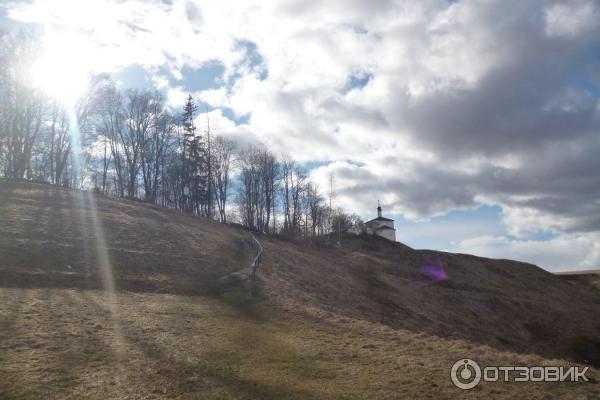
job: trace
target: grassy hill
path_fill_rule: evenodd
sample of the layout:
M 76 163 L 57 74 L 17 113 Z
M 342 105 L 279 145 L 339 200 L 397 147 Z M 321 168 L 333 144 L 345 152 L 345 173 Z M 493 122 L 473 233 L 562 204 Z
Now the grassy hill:
M 247 233 L 239 230 L 226 228 L 215 222 L 202 220 L 135 201 L 116 200 L 80 192 L 60 189 L 45 185 L 0 183 L 2 234 L 0 238 L 0 250 L 3 255 L 3 264 L 0 270 L 0 278 L 6 285 L 68 287 L 102 288 L 103 257 L 108 257 L 117 288 L 136 291 L 169 292 L 196 294 L 205 292 L 213 286 L 214 280 L 227 273 L 239 270 L 254 252 L 253 244 Z
M 571 282 L 574 284 L 581 283 L 590 285 L 596 289 L 600 289 L 600 269 L 596 269 L 594 270 L 586 270 L 565 272 L 557 273 L 556 275 L 567 281 Z
M 441 337 L 455 339 L 459 338 L 505 350 L 535 353 L 548 357 L 563 357 L 600 365 L 600 295 L 584 282 L 567 281 L 534 265 L 508 260 L 493 260 L 469 255 L 417 250 L 376 238 L 347 238 L 341 249 L 323 249 L 288 246 L 276 241 L 266 241 L 265 252 L 266 267 L 262 275 L 267 289 L 273 296 L 302 308 L 312 308 L 343 316 L 366 320 L 416 332 L 425 332 Z M 433 268 L 437 275 L 427 273 Z
M 340 248 L 291 242 L 259 236 L 265 250 L 258 276 L 259 294 L 254 297 L 241 288 L 223 287 L 223 277 L 247 267 L 256 250 L 248 231 L 130 201 L 121 201 L 45 185 L 0 183 L 0 399 L 56 398 L 95 399 L 199 398 L 204 399 L 334 399 L 457 398 L 591 398 L 600 396 L 599 385 L 592 383 L 483 383 L 468 393 L 454 387 L 449 380 L 449 369 L 456 360 L 469 356 L 484 365 L 548 365 L 597 364 L 600 305 L 600 294 L 585 282 L 570 282 L 528 264 L 415 249 L 373 238 L 347 237 Z M 600 375 L 594 368 L 588 376 L 597 381 Z

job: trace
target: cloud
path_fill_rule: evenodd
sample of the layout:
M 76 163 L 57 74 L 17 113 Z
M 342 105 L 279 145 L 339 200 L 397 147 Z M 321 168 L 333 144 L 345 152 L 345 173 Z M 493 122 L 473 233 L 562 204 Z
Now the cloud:
M 597 28 L 596 24 L 600 16 L 600 10 L 594 1 L 580 1 L 577 0 L 564 3 L 556 3 L 546 8 L 545 13 L 545 32 L 550 36 L 558 36 L 571 37 L 579 35 L 587 31 Z
M 513 259 L 532 263 L 538 265 L 542 265 L 551 271 L 565 271 L 597 268 L 600 263 L 600 238 L 598 234 L 592 235 L 569 235 L 545 241 L 527 240 L 515 240 L 500 236 L 496 237 L 488 236 L 483 236 L 462 241 L 452 248 L 452 251 L 473 253 L 482 256 L 494 258 Z
M 84 2 L 35 0 L 9 6 L 9 17 L 88 37 L 90 47 L 87 51 L 97 69 L 114 71 L 135 64 L 153 71 L 153 81 L 165 90 L 173 106 L 191 89 L 170 81 L 157 71 L 166 70 L 175 78 L 216 62 L 223 66 L 222 79 L 217 87 L 197 89 L 196 96 L 211 107 L 228 111 L 216 117 L 229 133 L 264 141 L 279 153 L 305 161 L 326 161 L 310 173 L 323 189 L 327 186 L 329 173 L 335 173 L 339 204 L 360 214 L 371 209 L 377 199 L 384 201 L 389 212 L 417 220 L 459 209 L 473 209 L 485 204 L 501 206 L 506 233 L 524 240 L 536 232 L 550 230 L 583 253 L 594 250 L 578 243 L 591 240 L 600 229 L 600 104 L 599 97 L 600 11 L 596 1 L 468 1 L 426 0 L 422 1 L 370 0 L 336 1 L 299 0 L 226 2 L 208 0 L 130 1 L 91 0 Z M 464 241 L 463 248 L 509 250 L 486 238 L 487 242 Z

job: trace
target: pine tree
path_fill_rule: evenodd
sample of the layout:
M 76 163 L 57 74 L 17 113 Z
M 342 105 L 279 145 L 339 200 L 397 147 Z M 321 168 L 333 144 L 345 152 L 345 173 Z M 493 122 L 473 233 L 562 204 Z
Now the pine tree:
M 194 117 L 197 110 L 197 106 L 192 96 L 189 94 L 184 107 L 184 111 L 182 116 L 183 138 L 182 161 L 182 183 L 181 187 L 184 206 L 184 210 L 190 212 L 194 211 L 195 189 L 193 180 L 194 172 L 194 159 L 193 155 L 196 149 L 196 145 Z
M 195 135 L 195 130 L 194 117 L 198 107 L 197 106 L 192 96 L 188 94 L 188 97 L 184 106 L 184 112 L 182 116 L 182 123 L 184 130 L 184 135 L 189 138 L 193 138 Z
M 182 116 L 182 124 L 184 132 L 183 155 L 183 181 L 182 190 L 188 189 L 188 195 L 184 197 L 187 211 L 207 217 L 212 217 L 212 193 L 210 181 L 210 176 L 209 157 L 207 154 L 207 146 L 201 135 L 196 135 L 196 128 L 194 123 L 194 119 L 197 107 L 193 98 L 189 95 L 184 106 L 184 112 Z

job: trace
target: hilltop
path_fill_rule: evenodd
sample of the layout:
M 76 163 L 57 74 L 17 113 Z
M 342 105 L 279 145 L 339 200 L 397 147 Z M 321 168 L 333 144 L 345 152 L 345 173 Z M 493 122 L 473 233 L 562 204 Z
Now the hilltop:
M 222 287 L 223 277 L 247 268 L 257 250 L 248 231 L 138 202 L 114 199 L 48 185 L 0 183 L 0 398 L 91 398 L 395 398 L 399 396 L 454 397 L 463 393 L 449 383 L 449 369 L 455 360 L 469 356 L 492 364 L 567 365 L 577 362 L 597 366 L 600 360 L 600 293 L 586 282 L 568 281 L 531 264 L 411 248 L 374 237 L 345 236 L 340 247 L 314 243 L 299 243 L 257 235 L 265 250 L 258 273 L 258 295 L 250 295 L 242 288 Z M 515 394 L 529 393 L 531 399 L 550 395 L 600 395 L 597 385 L 483 385 L 469 393 L 477 397 L 514 398 Z M 598 379 L 597 370 L 589 375 Z
M 596 289 L 600 289 L 600 269 L 593 270 L 586 270 L 565 272 L 561 272 L 556 274 L 558 276 L 567 281 L 575 283 L 582 283 L 590 285 L 596 288 Z

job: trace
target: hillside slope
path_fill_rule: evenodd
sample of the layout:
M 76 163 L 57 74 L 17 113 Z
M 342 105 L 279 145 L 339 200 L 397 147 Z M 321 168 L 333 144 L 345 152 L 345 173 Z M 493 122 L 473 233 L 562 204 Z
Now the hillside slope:
M 600 289 L 600 269 L 594 270 L 587 270 L 579 271 L 563 272 L 555 274 L 562 279 L 568 281 L 576 283 L 582 283 L 590 285 L 596 289 Z
M 113 199 L 73 190 L 66 190 L 47 185 L 10 183 L 0 181 L 0 252 L 3 256 L 0 265 L 0 279 L 5 285 L 69 287 L 102 288 L 102 262 L 107 256 L 117 289 L 186 294 L 204 293 L 212 288 L 219 277 L 244 268 L 255 251 L 251 238 L 246 232 L 224 226 L 218 223 L 188 216 L 178 212 L 166 210 L 139 202 Z
M 568 282 L 534 265 L 508 260 L 494 260 L 468 255 L 413 249 L 398 243 L 392 243 L 376 238 L 357 238 L 347 237 L 341 249 L 306 248 L 290 246 L 272 239 L 265 243 L 265 267 L 262 273 L 265 285 L 270 293 L 281 300 L 302 308 L 322 310 L 342 316 L 362 319 L 416 332 L 425 332 L 446 338 L 460 338 L 498 348 L 557 357 L 566 357 L 599 365 L 600 358 L 600 295 L 588 285 L 578 282 Z
M 571 365 L 573 360 L 588 364 L 597 364 L 600 294 L 587 284 L 565 281 L 530 264 L 413 249 L 374 238 L 345 237 L 341 247 L 298 244 L 258 235 L 265 250 L 258 276 L 262 294 L 253 298 L 241 290 L 222 289 L 222 277 L 245 268 L 256 252 L 248 231 L 132 201 L 123 201 L 45 185 L 0 183 L 0 398 L 91 398 L 142 399 L 153 398 L 326 399 L 455 398 L 463 393 L 449 382 L 449 369 L 456 360 L 470 356 L 487 365 Z M 600 395 L 598 385 L 553 384 L 481 385 L 469 393 L 470 398 L 568 398 Z M 598 380 L 598 370 L 591 370 L 589 377 Z
M 509 260 L 493 260 L 469 255 L 414 250 L 406 246 L 371 237 L 347 237 L 341 248 L 296 244 L 272 238 L 262 237 L 265 251 L 259 277 L 267 292 L 280 302 L 305 310 L 311 309 L 447 338 L 459 338 L 504 349 L 600 363 L 600 295 L 582 282 L 566 281 L 533 265 Z M 117 289 L 186 294 L 205 293 L 215 288 L 220 277 L 245 268 L 256 250 L 246 231 L 137 202 L 118 200 L 88 194 L 42 185 L 2 183 L 0 194 L 0 219 L 2 223 L 0 279 L 5 285 L 102 288 L 102 257 L 105 249 Z

